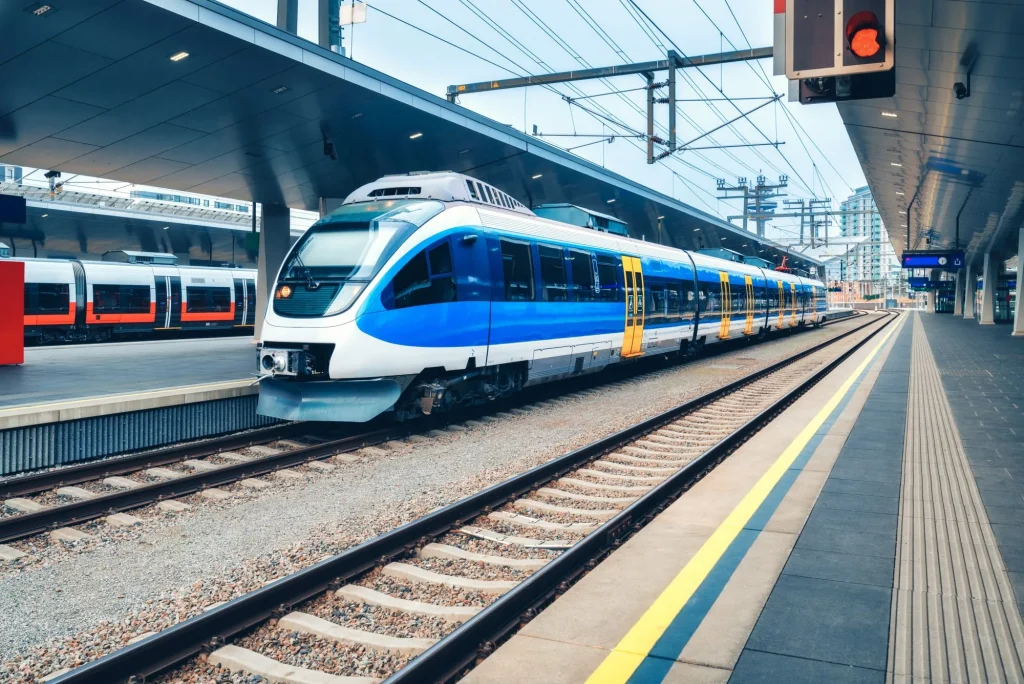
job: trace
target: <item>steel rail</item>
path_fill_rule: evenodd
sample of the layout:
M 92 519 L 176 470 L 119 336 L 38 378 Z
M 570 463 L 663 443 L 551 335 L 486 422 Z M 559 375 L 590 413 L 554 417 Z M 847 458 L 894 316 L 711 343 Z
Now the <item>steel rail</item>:
M 415 548 L 423 539 L 436 537 L 491 509 L 504 504 L 624 444 L 827 347 L 882 320 L 881 331 L 894 317 L 885 317 L 864 324 L 643 421 L 485 489 L 246 594 L 82 666 L 53 680 L 54 684 L 108 684 L 125 681 L 136 684 L 203 651 L 213 650 L 234 636 L 256 626 L 270 618 L 288 613 L 292 607 L 346 582 Z M 436 652 L 450 658 L 463 650 L 471 661 L 479 644 L 494 637 L 477 638 L 515 626 L 488 608 L 439 642 L 412 663 L 425 662 L 415 670 L 424 673 L 439 669 Z M 605 542 L 615 542 L 616 535 L 631 525 L 639 511 L 650 508 L 651 493 L 670 491 L 663 483 L 642 499 L 646 504 L 634 504 L 572 548 L 578 547 L 592 537 Z M 877 330 L 811 378 L 814 382 L 866 343 Z M 535 576 L 548 583 L 557 573 L 541 569 L 524 582 L 532 583 Z M 505 596 L 523 597 L 527 591 L 521 585 Z M 427 675 L 402 681 L 437 681 L 433 676 Z M 499 611 L 509 611 L 509 599 L 500 599 Z M 726 440 L 735 442 L 742 429 Z M 569 566 L 564 562 L 554 566 L 563 570 Z M 678 474 L 668 481 L 680 483 Z M 692 475 L 696 470 L 690 466 L 685 471 Z M 798 396 L 794 390 L 786 398 Z M 768 408 L 761 417 L 773 412 Z M 807 381 L 800 388 L 810 388 Z
M 299 425 L 290 423 L 270 426 L 239 433 L 234 433 L 197 441 L 186 442 L 102 460 L 89 462 L 10 478 L 0 482 L 0 499 L 30 495 L 56 488 L 169 464 L 189 458 L 200 458 L 218 453 L 294 436 L 300 429 Z

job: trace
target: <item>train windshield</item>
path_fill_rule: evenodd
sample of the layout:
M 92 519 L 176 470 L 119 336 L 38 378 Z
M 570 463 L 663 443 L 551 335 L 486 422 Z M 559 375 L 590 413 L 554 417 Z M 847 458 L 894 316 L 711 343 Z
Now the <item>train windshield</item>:
M 393 253 L 415 230 L 444 209 L 442 202 L 427 200 L 389 200 L 385 201 L 345 205 L 324 217 L 305 233 L 291 252 L 281 272 L 281 281 L 328 280 L 334 282 L 369 282 Z

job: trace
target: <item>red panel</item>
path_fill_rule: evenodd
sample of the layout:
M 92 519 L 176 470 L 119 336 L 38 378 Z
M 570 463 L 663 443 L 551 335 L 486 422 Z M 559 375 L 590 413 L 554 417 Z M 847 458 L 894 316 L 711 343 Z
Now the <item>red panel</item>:
M 774 0 L 774 14 L 785 14 L 786 8 L 786 0 Z
M 0 259 L 0 365 L 24 364 L 24 284 L 25 272 L 24 263 Z

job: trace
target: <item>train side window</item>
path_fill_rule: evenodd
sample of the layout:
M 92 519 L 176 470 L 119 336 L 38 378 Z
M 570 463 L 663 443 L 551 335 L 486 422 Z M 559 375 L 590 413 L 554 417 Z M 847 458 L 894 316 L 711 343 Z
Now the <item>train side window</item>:
M 671 281 L 667 284 L 666 291 L 666 299 L 667 297 L 666 307 L 667 319 L 671 321 L 676 321 L 680 319 L 681 309 L 681 294 L 679 281 Z
M 600 287 L 600 300 L 610 302 L 625 302 L 624 292 L 622 285 L 623 281 L 622 272 L 622 263 L 620 258 L 606 255 L 599 254 L 597 258 L 598 272 L 598 280 Z
M 449 243 L 445 241 L 429 250 L 422 251 L 412 258 L 394 277 L 392 281 L 394 308 L 405 308 L 430 304 L 446 303 L 456 301 L 456 289 Z
M 186 313 L 222 313 L 230 311 L 230 288 L 224 287 L 193 287 L 187 287 L 187 298 Z M 145 312 L 149 312 L 148 297 L 148 288 L 133 288 L 139 290 L 145 290 L 147 299 Z M 141 305 L 141 293 L 136 293 L 135 298 L 137 305 Z M 128 311 L 128 313 L 142 313 L 142 311 Z
M 531 301 L 535 300 L 534 291 L 533 266 L 529 244 L 500 240 L 503 266 L 505 301 Z
M 151 291 L 149 286 L 122 286 L 121 304 L 123 313 L 149 313 L 151 308 Z M 227 299 L 227 307 L 222 310 L 226 311 L 230 309 L 230 295 L 227 288 L 214 288 L 223 291 L 224 298 Z
M 645 292 L 648 304 L 646 308 L 646 322 L 654 324 L 661 323 L 665 321 L 667 310 L 667 296 L 664 282 L 659 279 L 649 277 L 645 279 Z
M 581 302 L 594 301 L 597 296 L 594 285 L 593 254 L 570 249 L 569 254 L 570 265 L 573 285 L 574 301 Z
M 106 313 L 121 313 L 120 307 L 121 287 L 118 285 L 100 285 L 98 284 L 93 286 L 93 312 L 97 314 Z
M 25 315 L 41 315 L 68 314 L 70 302 L 69 284 L 35 283 L 25 283 Z
M 544 290 L 544 299 L 549 302 L 556 301 L 568 301 L 568 287 L 564 257 L 562 248 L 539 245 L 538 249 L 540 260 L 541 279 Z

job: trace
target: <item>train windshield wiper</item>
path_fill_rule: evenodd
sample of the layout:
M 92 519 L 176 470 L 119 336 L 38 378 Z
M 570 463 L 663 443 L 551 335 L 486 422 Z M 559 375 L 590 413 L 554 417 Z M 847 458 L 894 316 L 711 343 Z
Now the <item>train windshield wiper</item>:
M 314 279 L 308 266 L 305 265 L 297 250 L 294 256 L 292 265 L 289 269 L 290 272 L 295 272 L 297 266 L 300 270 L 298 272 L 302 278 L 304 274 L 307 285 L 313 289 Z

